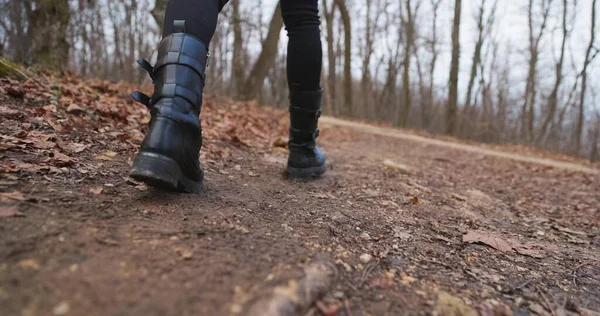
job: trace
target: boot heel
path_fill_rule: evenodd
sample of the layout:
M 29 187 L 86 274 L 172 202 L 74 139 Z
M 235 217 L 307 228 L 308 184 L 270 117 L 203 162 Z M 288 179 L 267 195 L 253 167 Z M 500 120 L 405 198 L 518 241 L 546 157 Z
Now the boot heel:
M 311 180 L 319 177 L 326 172 L 326 164 L 321 166 L 303 168 L 287 167 L 286 170 L 287 176 L 289 179 L 306 180 Z
M 177 191 L 192 193 L 196 193 L 200 191 L 202 182 L 196 182 L 184 176 L 180 168 L 175 161 L 168 157 L 158 154 L 141 152 L 135 158 L 129 175 L 134 179 L 143 182 L 150 186 Z

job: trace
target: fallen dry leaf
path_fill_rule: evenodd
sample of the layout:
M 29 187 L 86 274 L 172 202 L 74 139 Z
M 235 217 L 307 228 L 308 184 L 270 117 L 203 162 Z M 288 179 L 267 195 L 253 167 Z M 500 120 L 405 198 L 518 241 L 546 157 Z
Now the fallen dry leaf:
M 74 160 L 70 157 L 57 151 L 55 151 L 54 150 L 52 160 L 51 158 L 49 162 L 53 165 L 60 167 L 63 167 L 68 166 L 74 163 Z
M 502 252 L 511 252 L 513 248 L 508 242 L 503 239 L 492 234 L 487 232 L 470 230 L 462 238 L 463 242 L 474 243 L 481 243 L 485 244 Z
M 55 131 L 59 132 L 63 131 L 63 126 L 57 122 L 52 119 L 48 117 L 47 116 L 46 121 Z
M 10 206 L 0 205 L 0 218 L 13 217 L 17 217 L 24 216 L 24 214 L 18 211 L 18 207 L 16 206 Z
M 100 154 L 95 156 L 95 159 L 99 160 L 108 161 L 112 160 L 117 154 L 118 153 L 108 150 Z
M 286 148 L 288 145 L 288 138 L 280 137 L 273 142 L 273 147 L 275 147 Z
M 66 151 L 73 154 L 78 153 L 80 153 L 87 149 L 90 145 L 82 144 L 84 143 L 65 142 L 59 141 L 61 142 L 57 142 L 58 146 L 65 151 Z
M 538 245 L 531 243 L 523 244 L 516 240 L 510 239 L 504 239 L 489 232 L 470 230 L 463 237 L 463 242 L 474 243 L 481 243 L 505 253 L 512 252 L 513 250 L 522 255 L 530 256 L 536 258 L 541 258 L 544 256 L 540 250 L 534 248 Z
M 410 198 L 410 202 L 414 205 L 417 205 L 419 202 L 419 198 L 416 196 L 414 196 Z
M 25 198 L 22 193 L 17 191 L 12 191 L 14 192 L 0 192 L 0 202 L 18 201 L 22 201 L 26 199 Z

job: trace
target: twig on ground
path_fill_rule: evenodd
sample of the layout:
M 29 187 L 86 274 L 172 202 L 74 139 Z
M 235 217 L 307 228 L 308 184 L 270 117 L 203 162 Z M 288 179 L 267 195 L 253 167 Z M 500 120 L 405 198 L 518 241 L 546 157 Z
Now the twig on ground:
M 310 265 L 305 269 L 303 278 L 296 280 L 290 280 L 286 286 L 280 286 L 273 289 L 272 292 L 257 301 L 249 307 L 247 315 L 252 316 L 282 316 L 303 314 L 309 311 L 316 300 L 322 297 L 329 289 L 337 278 L 339 273 L 334 265 L 328 262 L 318 262 Z
M 542 298 L 547 309 L 548 310 L 551 312 L 552 316 L 557 316 L 554 309 L 549 301 L 546 296 L 540 288 L 536 285 L 535 287 L 538 292 Z
M 346 314 L 346 316 L 352 316 L 352 314 L 349 301 L 347 298 L 345 301 L 344 299 L 344 306 Z

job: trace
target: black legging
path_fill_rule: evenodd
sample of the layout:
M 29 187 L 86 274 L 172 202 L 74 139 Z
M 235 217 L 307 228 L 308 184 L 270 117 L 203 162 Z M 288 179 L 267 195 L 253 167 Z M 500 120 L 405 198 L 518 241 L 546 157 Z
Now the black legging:
M 322 64 L 322 50 L 320 34 L 320 22 L 318 6 L 318 0 L 281 0 L 281 9 L 284 22 L 289 38 L 287 54 L 287 76 L 290 89 L 305 91 L 314 91 L 320 89 L 320 79 Z M 164 37 L 173 32 L 173 20 L 186 20 L 186 31 L 199 38 L 209 44 L 216 29 L 218 13 L 229 0 L 170 0 L 167 4 L 163 34 Z

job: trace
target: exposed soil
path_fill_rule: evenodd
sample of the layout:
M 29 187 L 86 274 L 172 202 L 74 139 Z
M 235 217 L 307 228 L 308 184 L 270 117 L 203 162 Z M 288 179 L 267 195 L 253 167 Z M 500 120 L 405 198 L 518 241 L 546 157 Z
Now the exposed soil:
M 335 264 L 338 274 L 327 293 L 299 315 L 600 315 L 600 180 L 594 167 L 556 161 L 550 164 L 529 159 L 510 159 L 486 150 L 479 152 L 452 145 L 446 146 L 409 137 L 396 137 L 324 119 L 319 141 L 328 156 L 328 172 L 319 180 L 295 183 L 284 178 L 286 112 L 209 97 L 203 113 L 205 142 L 202 157 L 207 173 L 203 193 L 195 195 L 161 192 L 127 179 L 127 173 L 148 116 L 144 108 L 133 104 L 127 97 L 128 85 L 80 80 L 69 75 L 61 78 L 49 77 L 42 82 L 0 81 L 0 308 L 2 315 L 244 315 L 253 301 L 276 286 L 301 276 L 302 268 L 319 259 Z

